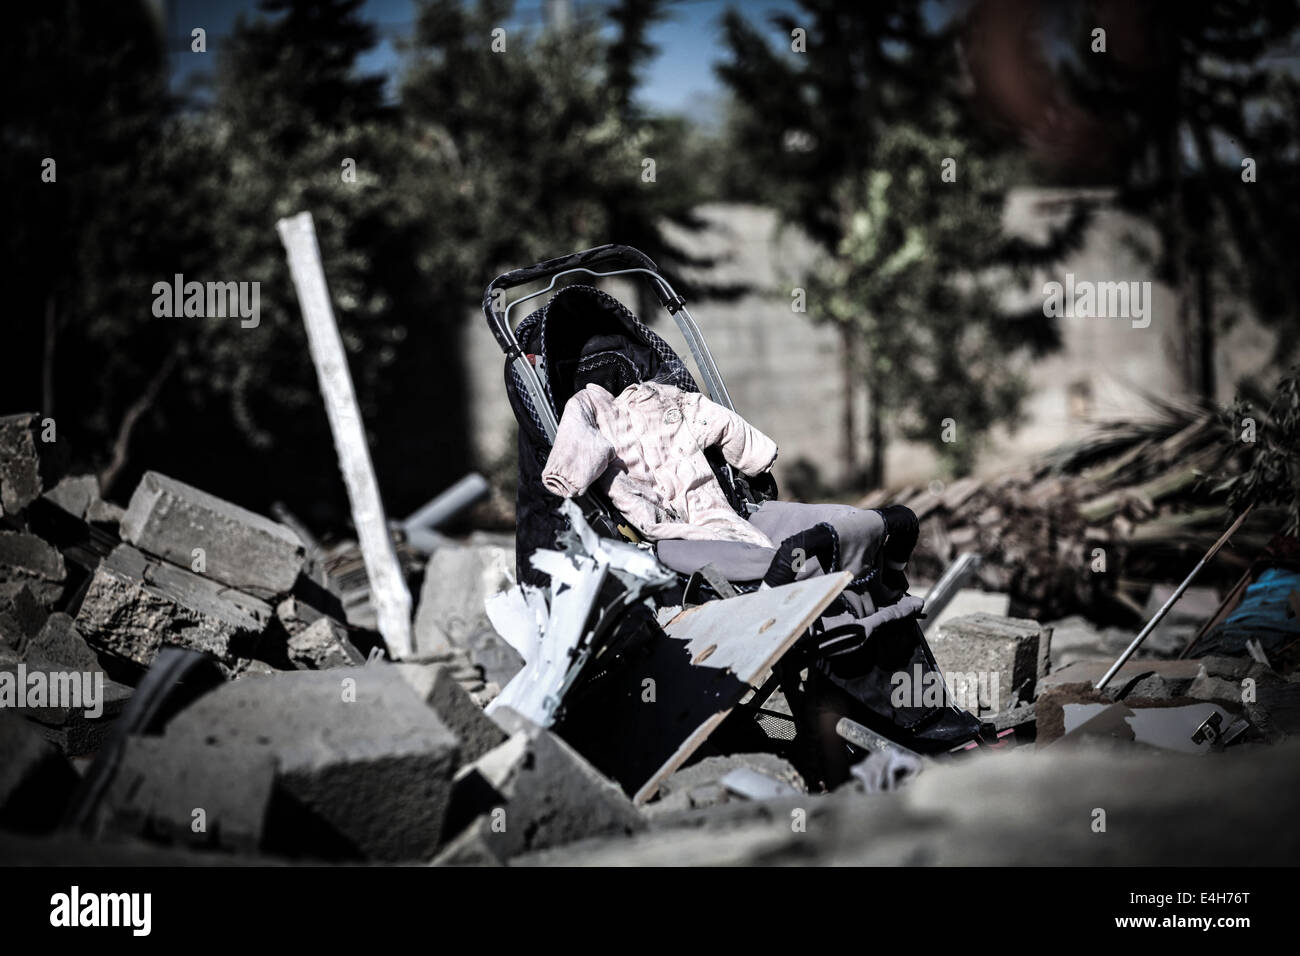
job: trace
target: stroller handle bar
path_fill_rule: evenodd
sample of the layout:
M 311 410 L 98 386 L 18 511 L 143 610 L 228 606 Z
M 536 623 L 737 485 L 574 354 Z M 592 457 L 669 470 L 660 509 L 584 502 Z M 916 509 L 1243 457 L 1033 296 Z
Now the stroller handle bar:
M 550 291 L 561 276 L 572 273 L 583 273 L 597 277 L 630 274 L 645 274 L 663 306 L 673 318 L 683 335 L 702 377 L 706 395 L 733 412 L 734 406 L 707 344 L 681 298 L 661 274 L 652 259 L 639 250 L 626 245 L 608 244 L 524 267 L 501 275 L 488 285 L 483 297 L 483 311 L 489 327 L 510 363 L 517 369 L 534 402 L 548 438 L 553 441 L 558 425 L 535 370 L 522 352 L 509 322 L 509 313 L 514 306 L 526 300 Z M 505 306 L 505 291 L 511 288 L 550 278 L 550 283 L 545 289 L 520 297 Z M 596 266 L 623 267 L 604 271 L 595 271 Z
M 661 277 L 658 268 L 652 259 L 633 247 L 617 244 L 607 244 L 568 255 L 547 260 L 500 275 L 489 284 L 484 294 L 483 310 L 494 336 L 507 356 L 514 358 L 520 349 L 508 322 L 508 309 L 499 309 L 506 290 L 535 281 L 554 279 L 567 272 L 583 271 L 597 276 L 601 273 L 592 271 L 600 266 L 647 272 L 652 279 L 651 284 L 664 307 L 672 314 L 684 304 Z

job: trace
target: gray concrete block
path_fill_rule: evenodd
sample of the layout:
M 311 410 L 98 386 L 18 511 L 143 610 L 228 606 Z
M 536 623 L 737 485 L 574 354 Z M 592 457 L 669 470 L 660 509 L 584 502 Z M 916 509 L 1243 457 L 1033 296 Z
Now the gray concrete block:
M 203 549 L 203 576 L 262 597 L 290 591 L 305 560 L 305 547 L 294 531 L 283 525 L 156 472 L 147 472 L 134 492 L 120 526 L 123 539 L 149 553 L 185 568 L 194 568 L 194 549 Z
M 0 513 L 13 515 L 21 511 L 57 480 L 62 457 L 57 442 L 43 442 L 41 419 L 33 412 L 14 415 L 0 416 Z
M 617 785 L 603 776 L 570 746 L 550 732 L 534 726 L 512 735 L 508 740 L 458 772 L 451 818 L 453 826 L 475 826 L 478 848 L 486 847 L 502 863 L 517 855 L 597 835 L 634 833 L 646 828 L 646 820 Z
M 391 665 L 375 664 L 360 668 L 286 672 L 269 679 L 243 680 L 222 685 L 193 704 L 169 724 L 163 738 L 198 762 L 211 747 L 227 747 L 272 755 L 278 762 L 276 789 L 280 812 L 265 834 L 280 852 L 322 854 L 321 829 L 330 834 L 336 852 L 382 860 L 430 859 L 441 842 L 458 747 L 455 736 Z
M 275 755 L 253 745 L 204 747 L 199 760 L 188 746 L 168 738 L 134 737 L 129 739 L 101 809 L 101 832 L 117 836 L 140 837 L 163 843 L 249 854 L 259 851 L 276 776 Z
M 35 535 L 21 532 L 0 531 L 0 584 L 26 584 L 38 602 L 47 607 L 55 603 L 62 593 L 66 574 L 65 564 L 60 552 Z
M 226 667 L 252 654 L 273 613 L 270 605 L 209 578 L 168 564 L 152 561 L 135 548 L 122 544 L 98 565 L 76 619 L 76 627 L 89 643 L 148 666 L 164 644 L 211 652 Z
M 97 479 L 92 475 L 67 476 L 41 496 L 74 517 L 92 524 L 99 525 L 116 533 L 121 520 L 125 513 L 123 509 L 101 498 Z
M 958 684 L 968 684 L 974 674 L 979 687 L 992 689 L 994 674 L 997 680 L 997 698 L 994 714 L 1008 709 L 1016 698 L 1022 702 L 1033 699 L 1039 679 L 1046 676 L 1048 659 L 1045 649 L 1050 647 L 1051 630 L 1033 620 L 1002 617 L 981 613 L 948 620 L 928 636 L 937 662 L 949 684 L 960 695 Z
M 97 479 L 92 475 L 66 476 L 52 488 L 45 492 L 42 497 L 59 507 L 70 515 L 79 519 L 84 519 L 92 501 L 99 498 L 99 488 Z
M 461 761 L 472 762 L 505 741 L 507 736 L 470 697 L 455 678 L 451 668 L 441 664 L 402 663 L 395 666 L 403 678 L 457 736 L 461 746 Z
M 100 670 L 100 663 L 97 655 L 76 629 L 74 619 L 61 611 L 49 615 L 40 631 L 29 644 L 28 651 L 55 666 L 69 669 L 84 670 Z
M 493 630 L 483 604 L 489 596 L 513 585 L 514 551 L 496 545 L 480 544 L 469 546 L 449 546 L 440 548 L 432 554 L 427 564 L 414 625 L 418 655 L 424 657 L 442 655 L 456 649 L 466 651 L 472 663 L 482 669 L 485 679 L 504 687 L 523 665 L 522 657 Z

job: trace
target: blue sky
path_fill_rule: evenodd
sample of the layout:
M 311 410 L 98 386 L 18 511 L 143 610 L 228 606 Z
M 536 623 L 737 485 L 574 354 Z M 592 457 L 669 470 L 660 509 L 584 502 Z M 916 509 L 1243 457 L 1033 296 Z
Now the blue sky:
M 722 90 L 712 67 L 723 55 L 719 19 L 726 6 L 734 5 L 759 27 L 771 30 L 771 13 L 795 8 L 792 0 L 745 0 L 729 3 L 724 0 L 681 0 L 670 9 L 669 18 L 652 29 L 650 40 L 660 49 L 657 57 L 647 70 L 641 99 L 651 109 L 668 112 L 688 112 L 709 107 Z M 189 33 L 196 26 L 207 30 L 209 56 L 220 54 L 221 46 L 239 14 L 255 15 L 257 0 L 162 0 L 167 17 L 173 84 L 178 90 L 211 65 L 211 61 L 189 51 Z M 381 44 L 360 63 L 366 72 L 396 72 L 401 60 L 393 41 L 407 34 L 415 17 L 416 0 L 368 0 L 364 7 L 366 17 L 380 28 Z M 513 20 L 505 25 L 536 27 L 542 25 L 544 0 L 518 0 Z M 576 10 L 598 12 L 609 4 L 604 0 L 570 0 Z

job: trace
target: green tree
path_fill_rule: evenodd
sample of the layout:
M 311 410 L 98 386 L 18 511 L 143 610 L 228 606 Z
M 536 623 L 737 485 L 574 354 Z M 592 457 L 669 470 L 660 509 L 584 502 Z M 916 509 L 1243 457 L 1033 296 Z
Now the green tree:
M 510 25 L 513 3 L 490 0 L 469 5 L 450 0 L 429 0 L 420 6 L 412 47 L 413 61 L 402 83 L 402 105 L 410 122 L 441 143 L 455 162 L 456 188 L 475 210 L 474 225 L 481 227 L 485 259 L 467 273 L 480 294 L 486 272 L 613 241 L 640 247 L 671 274 L 675 266 L 703 264 L 663 238 L 663 222 L 698 227 L 694 209 L 706 196 L 684 147 L 685 125 L 680 119 L 646 116 L 633 96 L 641 68 L 652 49 L 645 37 L 647 27 L 662 17 L 665 3 L 618 3 L 609 12 L 616 26 L 612 40 L 604 35 L 601 18 L 583 14 L 565 29 L 534 30 Z
M 178 168 L 193 158 L 184 145 L 168 142 L 175 106 L 168 94 L 160 26 L 145 3 L 126 2 L 112 6 L 57 0 L 13 8 L 11 26 L 0 38 L 0 74 L 9 97 L 0 124 L 0 166 L 4 175 L 4 259 L 9 277 L 5 347 L 10 364 L 3 383 L 5 408 L 38 410 L 56 419 L 59 436 L 77 452 L 76 467 L 110 467 L 127 452 L 138 424 L 156 404 L 158 392 L 175 366 L 169 335 L 151 321 L 152 283 L 171 276 L 168 266 L 190 263 L 198 232 L 184 189 L 189 180 Z
M 1058 345 L 1057 329 L 1042 313 L 1008 317 L 999 307 L 998 292 L 1008 282 L 1028 279 L 1028 268 L 1055 259 L 1081 240 L 1088 212 L 1077 207 L 1041 247 L 1004 237 L 997 225 L 1009 180 L 1006 151 L 966 118 L 954 85 L 959 72 L 951 33 L 926 21 L 921 5 L 897 0 L 850 6 L 825 0 L 801 0 L 798 14 L 773 17 L 774 33 L 762 33 L 733 11 L 723 18 L 730 58 L 717 69 L 736 100 L 730 130 L 748 181 L 783 217 L 814 239 L 829 256 L 828 267 L 808 283 L 810 314 L 839 328 L 847 380 L 861 378 L 867 391 L 869 460 L 864 480 L 872 486 L 883 484 L 888 420 L 894 418 L 903 434 L 929 441 L 958 470 L 969 468 L 980 438 L 995 423 L 1015 423 L 1024 389 L 1016 374 L 1019 357 Z M 854 392 L 846 390 L 842 419 L 844 457 L 851 476 L 858 465 Z M 940 422 L 956 419 L 957 442 L 946 441 Z M 944 160 L 954 160 L 954 181 L 943 180 Z

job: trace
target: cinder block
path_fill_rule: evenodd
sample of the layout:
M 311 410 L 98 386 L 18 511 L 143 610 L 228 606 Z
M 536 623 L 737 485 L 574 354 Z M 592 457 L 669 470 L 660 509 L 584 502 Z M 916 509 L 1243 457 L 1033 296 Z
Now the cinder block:
M 470 697 L 456 679 L 451 668 L 441 664 L 406 663 L 395 665 L 403 678 L 457 736 L 461 746 L 461 761 L 472 762 L 505 741 L 507 736 Z
M 203 576 L 262 597 L 286 593 L 292 588 L 305 559 L 305 547 L 290 528 L 156 472 L 147 472 L 134 492 L 120 526 L 123 539 L 149 553 L 187 569 L 194 569 L 195 549 L 203 549 Z
M 928 635 L 937 663 L 951 686 L 963 680 L 962 675 L 976 675 L 981 687 L 991 687 L 993 675 L 997 677 L 998 688 L 996 712 L 1007 710 L 1018 696 L 1021 702 L 1033 699 L 1038 681 L 1047 672 L 1051 630 L 1035 621 L 978 613 L 948 620 Z
M 23 510 L 42 493 L 44 488 L 52 486 L 57 479 L 62 463 L 61 447 L 57 441 L 44 442 L 41 420 L 34 412 L 0 417 L 0 514 L 15 514 Z
M 486 862 L 464 858 L 469 849 L 477 854 L 487 851 L 500 863 L 525 852 L 556 846 L 593 836 L 634 833 L 646 828 L 646 820 L 622 791 L 556 735 L 530 724 L 457 774 L 450 825 L 469 831 L 470 836 L 461 835 L 435 863 Z
M 98 565 L 76 619 L 76 627 L 89 643 L 148 666 L 164 644 L 211 652 L 227 669 L 252 653 L 273 612 L 269 605 L 211 579 L 165 563 L 150 561 L 142 552 L 127 545 L 120 545 Z
M 216 849 L 251 855 L 259 852 L 276 776 L 276 760 L 274 754 L 246 742 L 240 746 L 209 745 L 197 752 L 188 745 L 168 738 L 132 737 L 128 741 L 102 807 L 101 830 L 106 833 L 144 838 L 203 849 Z
M 177 716 L 166 728 L 164 739 L 187 759 L 201 761 L 212 746 L 274 755 L 278 765 L 275 804 L 264 838 L 273 852 L 391 860 L 430 859 L 441 840 L 458 748 L 457 738 L 390 664 L 371 664 L 366 667 L 287 672 L 266 679 L 237 681 L 220 686 Z

